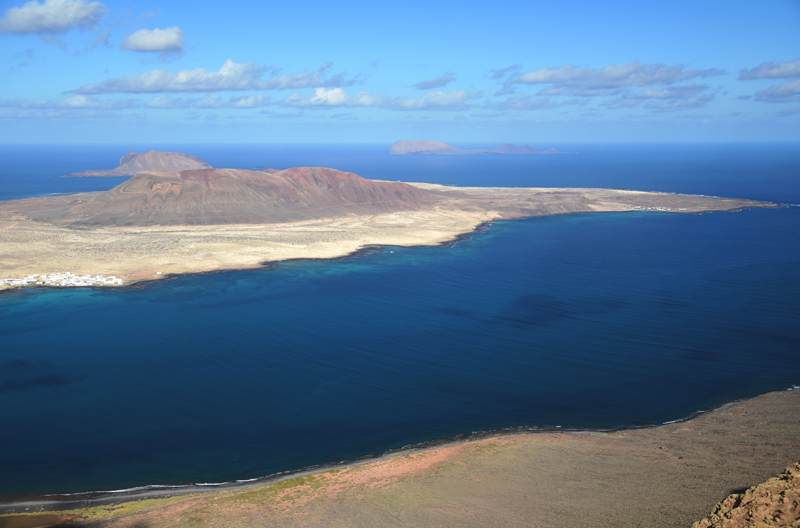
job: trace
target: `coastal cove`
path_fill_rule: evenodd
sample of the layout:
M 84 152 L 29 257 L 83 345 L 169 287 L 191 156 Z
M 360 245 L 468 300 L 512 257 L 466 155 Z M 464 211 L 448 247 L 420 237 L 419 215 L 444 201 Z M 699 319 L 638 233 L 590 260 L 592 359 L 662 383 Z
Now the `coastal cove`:
M 184 276 L 131 289 L 24 290 L 0 297 L 0 419 L 13 434 L 0 439 L 0 497 L 237 480 L 368 455 L 455 435 L 520 426 L 602 429 L 647 425 L 677 419 L 728 401 L 791 387 L 800 381 L 800 251 L 793 242 L 800 231 L 800 209 L 791 207 L 708 214 L 673 215 L 629 212 L 546 217 L 489 224 L 479 232 L 442 247 L 378 247 L 343 260 L 279 262 L 271 269 Z M 709 194 L 797 203 L 797 181 L 788 184 L 742 180 L 735 191 L 714 186 L 713 179 L 691 183 Z M 436 181 L 443 161 L 413 159 L 419 181 Z M 546 167 L 562 160 L 578 171 L 574 158 L 547 157 Z M 524 167 L 531 161 L 500 160 L 501 166 Z M 465 160 L 446 159 L 450 171 L 465 167 Z M 665 192 L 688 192 L 686 185 L 662 186 Z M 366 177 L 386 178 L 388 174 L 355 169 Z

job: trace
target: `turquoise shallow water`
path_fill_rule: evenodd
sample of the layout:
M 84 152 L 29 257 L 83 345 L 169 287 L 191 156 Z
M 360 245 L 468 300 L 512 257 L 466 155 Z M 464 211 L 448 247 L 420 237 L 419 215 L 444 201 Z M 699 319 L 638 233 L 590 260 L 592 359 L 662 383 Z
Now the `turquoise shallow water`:
M 387 248 L 344 261 L 283 263 L 275 269 L 194 276 L 126 291 L 28 291 L 0 296 L 0 424 L 0 496 L 10 496 L 243 479 L 382 451 L 432 439 L 513 426 L 608 428 L 661 423 L 728 400 L 800 385 L 800 208 L 694 215 L 619 213 L 554 217 L 500 223 L 449 248 Z M 770 177 L 740 175 L 738 188 L 771 194 L 768 199 L 797 196 L 797 179 L 775 167 Z M 702 164 L 690 156 L 674 187 L 690 185 L 685 174 L 700 174 L 713 153 L 705 152 Z M 455 178 L 466 166 L 462 159 L 443 170 L 438 159 L 428 173 L 415 169 L 433 182 L 436 171 Z M 692 184 L 724 195 L 724 186 L 714 175 Z M 617 165 L 618 181 L 647 180 L 647 173 L 627 174 Z M 792 150 L 784 150 L 783 167 L 800 166 Z M 47 186 L 44 176 L 30 181 L 29 194 Z M 654 154 L 643 148 L 639 168 Z M 600 173 L 614 168 L 600 164 Z

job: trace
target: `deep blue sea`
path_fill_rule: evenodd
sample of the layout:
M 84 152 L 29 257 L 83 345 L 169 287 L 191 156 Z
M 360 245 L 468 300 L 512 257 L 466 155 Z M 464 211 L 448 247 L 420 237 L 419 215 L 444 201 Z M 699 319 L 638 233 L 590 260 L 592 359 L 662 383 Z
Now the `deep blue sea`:
M 508 427 L 612 428 L 662 423 L 731 400 L 800 385 L 800 207 L 709 214 L 599 213 L 499 222 L 451 247 L 386 248 L 346 260 L 281 263 L 276 269 L 191 276 L 129 290 L 27 290 L 0 296 L 0 497 L 248 479 L 311 465 L 373 454 L 419 442 Z M 387 145 L 250 145 L 0 146 L 0 200 L 57 193 L 108 189 L 124 179 L 63 179 L 60 174 L 86 169 L 112 168 L 128 150 L 174 150 L 194 154 L 221 168 L 328 166 L 370 178 L 486 186 L 583 186 L 678 192 L 800 203 L 800 144 L 711 144 L 703 145 L 554 145 L 576 153 L 558 156 L 458 157 L 389 157 Z

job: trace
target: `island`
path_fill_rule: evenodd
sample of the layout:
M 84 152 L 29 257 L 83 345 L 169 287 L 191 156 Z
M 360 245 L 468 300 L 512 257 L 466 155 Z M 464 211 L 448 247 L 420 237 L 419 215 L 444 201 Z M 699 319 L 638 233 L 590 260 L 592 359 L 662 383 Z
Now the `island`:
M 773 203 L 716 197 L 606 189 L 454 187 L 427 183 L 410 183 L 370 180 L 355 174 L 322 167 L 299 167 L 282 170 L 203 169 L 140 172 L 108 191 L 42 197 L 0 202 L 0 291 L 27 286 L 54 287 L 78 286 L 119 287 L 178 275 L 237 269 L 255 269 L 281 260 L 308 258 L 323 259 L 344 257 L 375 245 L 415 246 L 445 244 L 492 221 L 578 213 L 619 212 L 686 213 L 736 210 L 755 207 L 779 207 Z
M 546 150 L 538 150 L 528 145 L 521 146 L 517 146 L 507 143 L 494 149 L 460 149 L 440 142 L 432 141 L 397 141 L 390 149 L 390 154 L 395 155 L 490 155 L 494 154 L 503 155 L 524 155 L 547 154 L 564 154 L 564 152 L 559 151 L 554 148 L 550 148 Z
M 150 151 L 143 153 L 136 153 L 132 151 L 121 158 L 119 166 L 113 169 L 105 170 L 85 170 L 80 172 L 64 175 L 64 177 L 117 177 L 132 176 L 144 171 L 175 171 L 212 168 L 208 163 L 197 157 L 182 153 L 155 151 Z

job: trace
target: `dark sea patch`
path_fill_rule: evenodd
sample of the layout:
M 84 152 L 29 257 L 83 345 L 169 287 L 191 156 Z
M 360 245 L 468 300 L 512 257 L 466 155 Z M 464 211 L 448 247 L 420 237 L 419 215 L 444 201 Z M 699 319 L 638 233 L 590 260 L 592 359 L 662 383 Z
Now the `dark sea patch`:
M 721 356 L 720 352 L 708 350 L 694 349 L 685 349 L 680 352 L 680 358 L 695 361 L 703 361 L 716 362 L 720 360 Z
M 49 389 L 62 388 L 82 380 L 82 377 L 63 372 L 58 366 L 48 362 L 34 361 L 18 358 L 14 358 L 0 364 L 0 393 L 33 389 Z
M 575 300 L 566 300 L 547 294 L 536 293 L 521 296 L 513 300 L 510 307 L 504 311 L 506 315 L 498 316 L 497 321 L 504 324 L 536 326 L 547 326 L 568 319 L 575 319 L 595 315 L 599 315 L 620 308 L 625 305 L 622 301 L 614 299 L 594 299 L 590 298 Z

